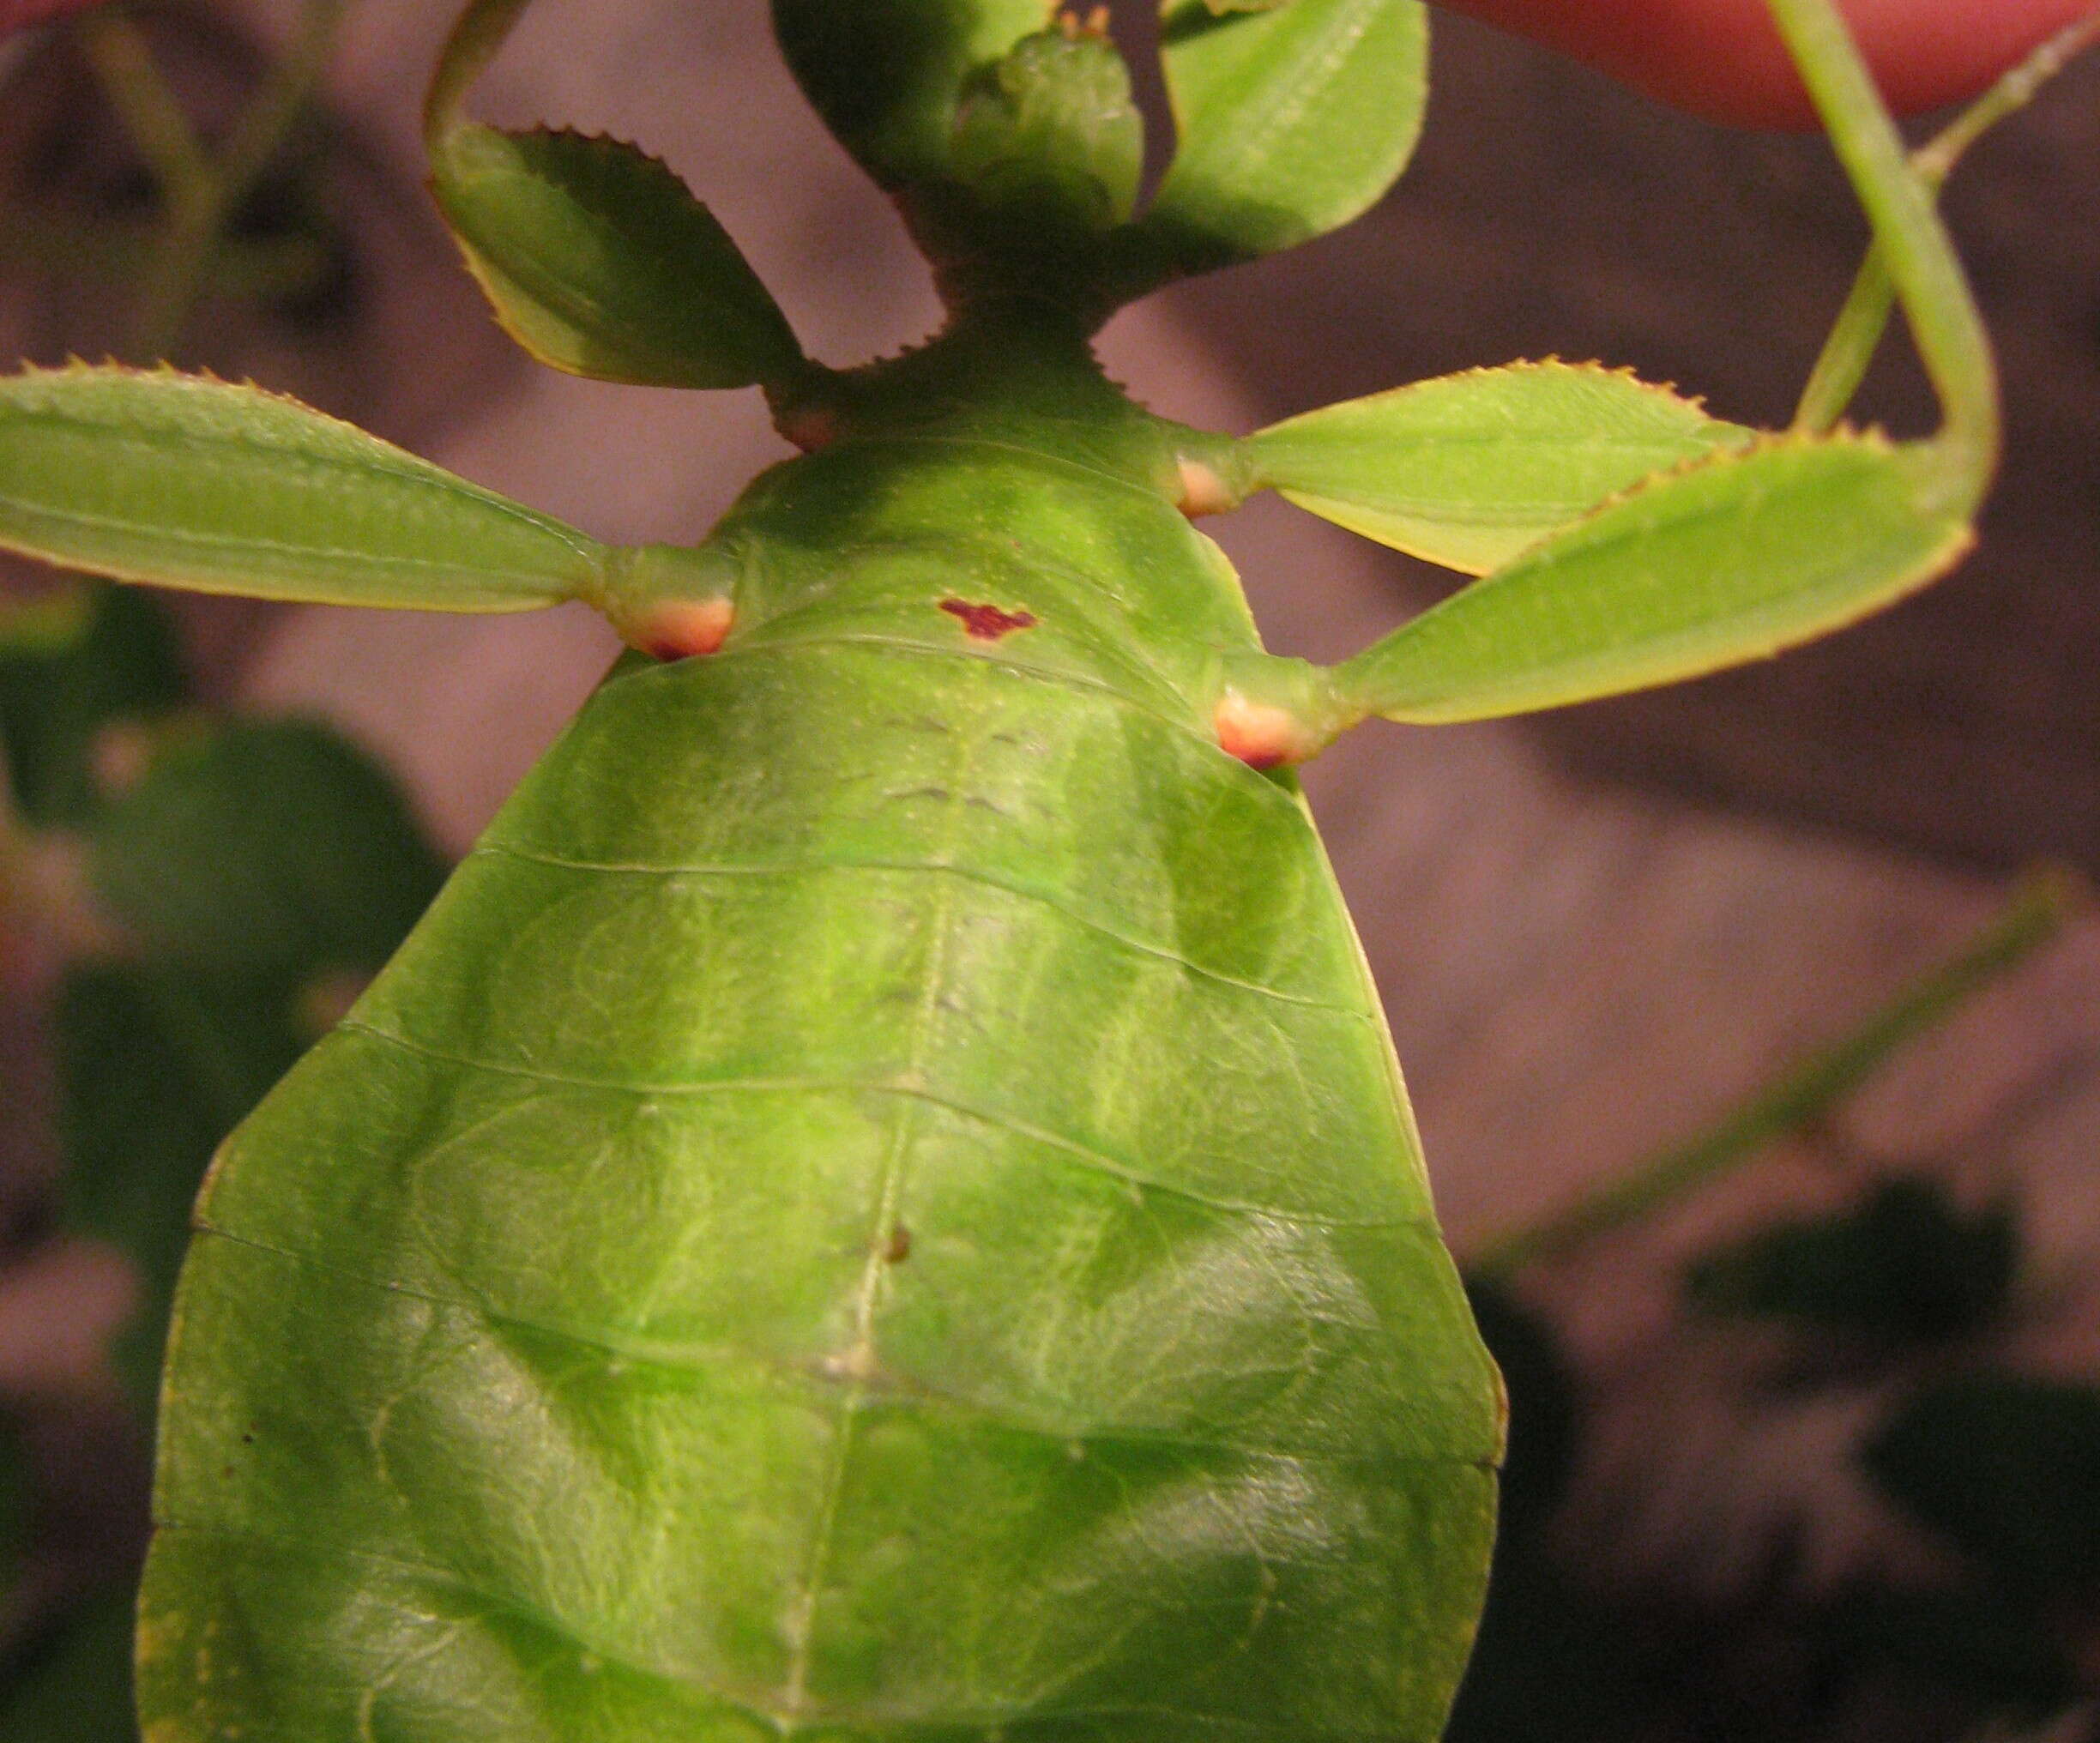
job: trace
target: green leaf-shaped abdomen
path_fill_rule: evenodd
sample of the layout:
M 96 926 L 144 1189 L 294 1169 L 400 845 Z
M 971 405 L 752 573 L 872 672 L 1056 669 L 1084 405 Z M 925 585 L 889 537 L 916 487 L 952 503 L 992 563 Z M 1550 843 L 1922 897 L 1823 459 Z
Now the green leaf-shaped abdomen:
M 839 633 L 812 606 L 709 659 L 619 671 L 504 813 L 393 967 L 232 1142 L 206 1198 L 178 1315 L 142 1642 L 144 1713 L 154 1743 L 658 1743 L 777 1735 L 1123 1740 L 1432 1738 L 1463 1661 L 1485 1570 L 1499 1432 L 1493 1383 L 1436 1232 L 1383 1025 L 1321 851 L 1296 794 L 1113 685 L 1026 669 L 1028 636 L 1056 636 L 1070 580 L 1002 601 L 1006 642 L 945 606 L 938 566 L 884 635 Z

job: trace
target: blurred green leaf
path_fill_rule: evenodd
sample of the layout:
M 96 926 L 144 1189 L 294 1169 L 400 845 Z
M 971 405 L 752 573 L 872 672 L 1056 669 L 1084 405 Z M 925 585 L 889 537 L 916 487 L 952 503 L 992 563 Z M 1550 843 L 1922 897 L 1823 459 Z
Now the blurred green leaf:
M 113 1589 L 97 1596 L 48 1637 L 0 1692 L 0 1737 L 7 1743 L 136 1743 L 138 1730 L 134 1710 L 131 1672 L 134 1602 L 129 1589 Z
M 134 961 L 76 967 L 64 980 L 56 1017 L 67 1213 L 71 1225 L 123 1249 L 142 1276 L 143 1304 L 117 1350 L 119 1369 L 142 1408 L 151 1409 L 169 1304 L 186 1241 L 189 1209 L 216 1145 L 338 1014 L 356 981 L 384 963 L 435 894 L 444 871 L 395 784 L 359 751 L 325 727 L 301 721 L 215 722 L 164 742 L 130 789 L 111 801 L 88 839 L 92 872 L 100 896 L 137 938 Z
M 1991 1323 L 2004 1310 L 2018 1269 L 2020 1243 L 2016 1217 L 2002 1204 L 1965 1215 L 1934 1181 L 1906 1178 L 1883 1182 L 1860 1204 L 1830 1217 L 1781 1221 L 1716 1247 L 1693 1262 L 1685 1284 L 1691 1304 L 1705 1313 L 1795 1321 L 1807 1326 L 1857 1334 L 1892 1344 L 1937 1343 L 1970 1335 Z
M 24 822 L 36 827 L 77 825 L 98 806 L 95 748 L 105 729 L 121 723 L 152 720 L 183 704 L 188 692 L 177 640 L 166 613 L 156 600 L 134 588 L 83 583 L 57 596 L 0 608 L 0 742 L 14 803 Z
M 190 1211 L 206 1168 L 220 1140 L 296 1059 L 304 1045 L 282 991 L 231 980 L 216 984 L 168 968 L 126 966 L 75 968 L 62 985 L 54 1024 L 63 1152 L 63 1208 L 68 1226 L 120 1248 L 139 1275 L 142 1300 L 113 1352 L 119 1374 L 141 1414 L 151 1414 L 173 1288 L 188 1239 Z
M 221 975 L 277 979 L 287 986 L 329 970 L 377 971 L 437 892 L 444 871 L 395 784 L 366 757 L 324 726 L 282 721 L 226 722 L 165 746 L 135 787 L 112 804 L 90 841 L 90 870 L 98 893 L 153 953 Z
M 2040 1596 L 2100 1595 L 2100 1389 L 2006 1375 L 1979 1374 L 1952 1378 L 1923 1392 L 1898 1411 L 1862 1451 L 1864 1468 L 1885 1496 L 1921 1523 L 1962 1550 L 2012 1591 Z

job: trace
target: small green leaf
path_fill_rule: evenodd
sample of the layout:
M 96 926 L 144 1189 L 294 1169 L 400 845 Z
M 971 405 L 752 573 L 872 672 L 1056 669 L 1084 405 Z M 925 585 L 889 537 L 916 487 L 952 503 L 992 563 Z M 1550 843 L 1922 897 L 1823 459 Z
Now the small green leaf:
M 1099 232 L 1129 219 L 1134 207 L 1144 158 L 1144 125 L 1131 97 L 1128 68 L 1112 41 L 1090 32 L 1053 29 L 1031 35 L 971 81 L 958 112 L 952 157 L 954 173 L 985 205 L 1015 222 L 1063 232 Z
M 713 215 L 666 165 L 624 142 L 547 130 L 511 135 L 479 125 L 456 124 L 432 141 L 433 189 L 468 261 L 506 329 L 540 361 L 576 376 L 650 385 L 726 389 L 787 379 L 803 365 L 801 350 L 780 309 Z
M 1421 724 L 1487 718 L 1554 707 L 1688 678 L 1768 654 L 1843 626 L 1918 588 L 1952 565 L 1972 541 L 1964 515 L 1946 500 L 1944 457 L 1928 443 L 1897 449 L 1876 437 L 1846 435 L 1827 438 L 1775 438 L 1742 452 L 1727 451 L 1634 491 L 1426 612 L 1333 672 L 1336 697 L 1343 708 Z
M 775 33 L 795 77 L 832 132 L 880 184 L 890 190 L 942 179 L 949 173 L 958 101 L 969 80 L 1006 55 L 1023 37 L 1044 28 L 1053 8 L 1047 0 L 773 0 Z
M 604 549 L 585 535 L 287 398 L 201 377 L 78 365 L 0 378 L 0 547 L 124 579 L 203 591 L 305 601 L 469 612 L 532 609 L 593 592 L 601 575 Z
M 2018 1268 L 2019 1235 L 2013 1214 L 2002 1205 L 1965 1215 L 1933 1180 L 1901 1179 L 1885 1181 L 1861 1203 L 1831 1217 L 1783 1221 L 1717 1247 L 1695 1260 L 1687 1276 L 1687 1292 L 1693 1305 L 1709 1313 L 1795 1321 L 1807 1327 L 1851 1333 L 1892 1345 L 1933 1344 L 1970 1335 L 1988 1324 L 2003 1311 Z
M 327 727 L 302 721 L 244 721 L 216 726 L 165 746 L 138 784 L 112 804 L 91 835 L 88 865 L 99 895 L 154 956 L 232 975 L 296 982 L 329 970 L 377 971 L 436 894 L 444 872 L 394 783 L 370 761 Z
M 1470 371 L 1424 382 L 1301 415 L 1259 432 L 1246 441 L 1259 480 L 1312 512 L 1384 544 L 1468 573 L 1485 574 L 1651 475 L 1753 438 L 1748 429 L 1709 418 L 1697 403 L 1616 371 L 1548 361 Z
M 1866 1469 L 1882 1493 L 1914 1518 L 1963 1551 L 2013 1590 L 2039 1597 L 2089 1598 L 2100 1594 L 2100 1389 L 1988 1373 L 1951 1379 L 1915 1398 L 1878 1433 L 1862 1453 Z
M 160 604 L 137 590 L 83 584 L 35 602 L 0 610 L 0 745 L 14 805 L 27 824 L 41 828 L 79 824 L 100 805 L 95 751 L 109 727 L 162 716 L 183 703 L 188 691 L 174 633 Z
M 1178 150 L 1153 208 L 1141 225 L 1180 270 L 1204 270 L 1293 246 L 1357 217 L 1383 194 L 1403 169 L 1419 135 L 1426 98 L 1427 23 L 1417 0 L 1301 0 L 1282 6 L 1222 10 L 1204 0 L 1166 0 L 1161 50 L 1178 133 Z

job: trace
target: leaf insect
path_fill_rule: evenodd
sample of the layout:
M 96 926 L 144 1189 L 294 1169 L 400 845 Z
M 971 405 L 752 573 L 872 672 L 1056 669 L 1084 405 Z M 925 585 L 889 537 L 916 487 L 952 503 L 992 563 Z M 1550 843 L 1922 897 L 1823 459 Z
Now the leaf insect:
M 664 166 L 617 142 L 474 124 L 462 103 L 527 0 L 473 0 L 444 51 L 426 112 L 435 194 L 502 323 L 544 363 L 623 383 L 763 389 L 800 455 L 763 473 L 700 546 L 612 547 L 289 401 L 203 377 L 77 366 L 0 382 L 0 543 L 122 579 L 281 599 L 492 612 L 588 600 L 631 645 L 372 987 L 226 1145 L 201 1201 L 171 1343 L 139 1674 L 149 1743 L 684 1743 L 797 1734 L 1107 1743 L 1434 1737 L 1466 1657 L 1489 1557 L 1501 1402 L 1434 1223 L 1415 1131 L 1369 977 L 1291 769 L 1368 715 L 1429 724 L 1546 708 L 1707 672 L 1827 631 L 1923 585 L 1962 552 L 1999 443 L 1991 357 L 1949 245 L 1829 0 L 1770 0 L 1858 191 L 1944 408 L 1938 434 L 1908 443 L 1827 425 L 1760 435 L 1602 368 L 1527 363 L 1417 384 L 1231 439 L 1155 418 L 1104 379 L 1089 341 L 1113 309 L 1173 279 L 1293 245 L 1358 215 L 1403 169 L 1424 100 L 1425 12 L 1414 0 L 1168 1 L 1162 45 L 1179 148 L 1156 199 L 1138 209 L 1142 135 L 1122 59 L 1098 27 L 1027 0 L 774 0 L 780 45 L 833 133 L 899 204 L 936 270 L 950 321 L 923 349 L 849 371 L 815 363 L 718 223 Z M 1262 489 L 1482 579 L 1331 669 L 1264 653 L 1229 565 L 1186 516 Z

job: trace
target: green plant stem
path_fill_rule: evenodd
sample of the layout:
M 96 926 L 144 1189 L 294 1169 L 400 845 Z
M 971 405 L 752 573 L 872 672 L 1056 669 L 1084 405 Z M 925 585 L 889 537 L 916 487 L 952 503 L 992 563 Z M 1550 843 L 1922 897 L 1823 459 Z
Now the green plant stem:
M 2084 899 L 2073 878 L 2045 870 L 2022 879 L 2006 908 L 1949 961 L 1922 976 L 1838 1041 L 1807 1055 L 1708 1129 L 1666 1149 L 1645 1164 L 1537 1222 L 1493 1238 L 1472 1256 L 1466 1269 L 1473 1276 L 1502 1280 L 1537 1262 L 1565 1255 L 1599 1235 L 1626 1227 L 1728 1174 L 1776 1140 L 1819 1121 L 1861 1087 L 1899 1049 L 1946 1022 L 1975 995 L 2019 964 L 2057 935 Z
M 1827 129 L 1832 146 L 1853 178 L 1874 227 L 1876 245 L 1895 286 L 1922 362 L 1942 406 L 1943 425 L 1928 446 L 1940 461 L 1927 510 L 1966 516 L 1979 504 L 1994 470 L 2002 437 L 1996 370 L 1982 319 L 1926 185 L 1910 166 L 1908 154 L 1833 0 L 1766 0 Z
M 123 11 L 112 9 L 91 14 L 81 24 L 81 45 L 104 97 L 118 112 L 154 178 L 164 200 L 178 204 L 197 196 L 212 179 L 209 155 L 162 73 L 142 31 Z
M 1804 389 L 1793 421 L 1795 429 L 1822 434 L 1833 427 L 1850 405 L 1882 340 L 1895 299 L 1895 287 L 1878 245 L 1871 247 Z M 2026 106 L 2067 63 L 2100 38 L 2100 11 L 2053 35 L 1930 142 L 1910 155 L 1911 166 L 1929 189 L 1937 193 L 1970 146 L 1999 122 Z
M 136 280 L 135 263 L 159 237 L 158 226 L 70 221 L 29 210 L 10 213 L 7 230 L 0 238 L 0 262 L 21 261 L 48 270 L 67 272 L 120 286 Z M 313 236 L 298 234 L 254 238 L 223 237 L 214 252 L 207 292 L 255 299 L 285 299 L 308 293 L 323 281 L 331 261 L 326 246 Z
M 215 154 L 199 142 L 135 25 L 118 13 L 100 14 L 85 25 L 89 53 L 105 92 L 119 113 L 160 184 L 166 214 L 146 279 L 130 347 L 141 359 L 160 359 L 172 350 L 209 285 L 227 227 L 312 97 L 344 13 L 346 0 L 307 0 L 294 39 Z

